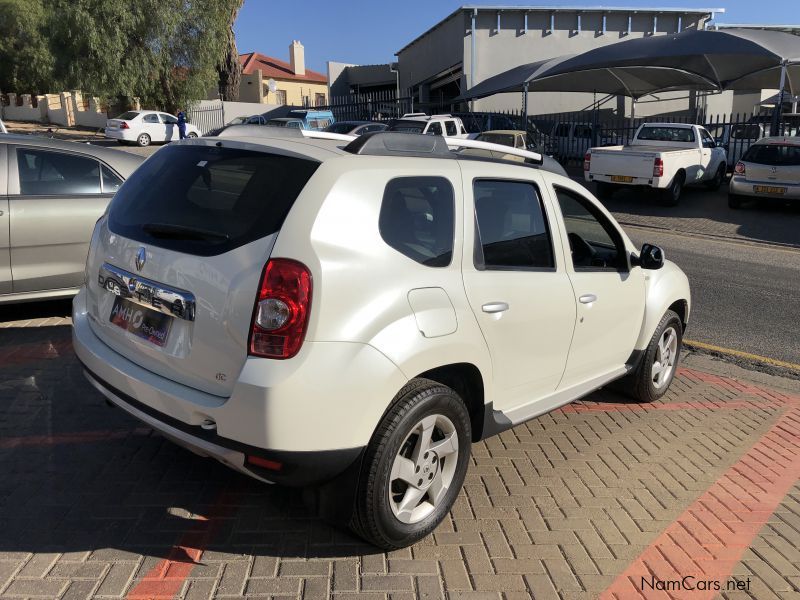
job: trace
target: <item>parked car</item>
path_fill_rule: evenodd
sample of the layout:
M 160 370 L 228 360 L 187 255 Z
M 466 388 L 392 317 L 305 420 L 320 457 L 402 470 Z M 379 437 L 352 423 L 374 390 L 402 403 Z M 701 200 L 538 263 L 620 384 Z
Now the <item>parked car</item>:
M 8 132 L 1 118 L 0 120 L 0 134 L 7 134 Z
M 178 122 L 177 117 L 167 113 L 155 111 L 143 110 L 139 111 L 129 111 L 113 119 L 108 120 L 105 130 L 105 138 L 115 139 L 121 144 L 135 143 L 140 146 L 147 146 L 154 142 L 167 142 L 179 139 Z M 199 129 L 187 122 L 186 127 L 186 137 L 195 138 L 202 135 Z
M 429 116 L 424 113 L 408 113 L 403 115 L 400 119 L 390 122 L 387 131 L 391 131 L 409 133 L 420 133 L 430 135 L 437 135 L 449 137 L 467 139 L 469 135 L 466 130 L 463 123 L 460 118 L 446 114 Z
M 529 132 L 518 130 L 495 130 L 481 133 L 474 140 L 509 146 L 513 148 L 530 150 L 542 154 L 542 169 L 565 176 L 569 176 L 561 164 L 553 158 L 542 153 L 532 140 Z M 462 151 L 462 155 L 483 156 L 521 162 L 525 160 L 521 157 L 492 150 L 468 148 Z
M 86 284 L 73 303 L 73 345 L 90 382 L 108 399 L 173 440 L 259 480 L 309 487 L 322 514 L 349 525 L 357 534 L 384 549 L 404 547 L 431 533 L 451 509 L 469 468 L 471 444 L 557 408 L 618 378 L 633 397 L 646 403 L 664 395 L 676 371 L 684 328 L 691 312 L 688 278 L 653 245 L 636 248 L 609 212 L 578 182 L 520 163 L 460 158 L 442 137 L 381 133 L 359 136 L 345 146 L 297 133 L 229 129 L 216 139 L 197 139 L 169 146 L 149 159 L 125 184 L 96 228 L 88 258 Z
M 595 181 L 599 197 L 607 197 L 617 189 L 626 186 L 646 187 L 659 191 L 665 205 L 675 206 L 678 202 L 684 185 L 701 183 L 713 190 L 719 189 L 726 174 L 725 150 L 719 147 L 709 133 L 700 125 L 665 123 L 645 123 L 639 127 L 634 137 L 628 145 L 592 148 L 586 153 L 584 161 L 584 175 L 586 181 Z
M 744 201 L 751 199 L 765 200 L 772 199 L 800 201 L 800 138 L 796 137 L 781 136 L 761 139 L 751 146 L 736 165 L 729 186 L 728 204 L 730 208 L 739 209 Z
M 213 129 L 209 131 L 204 135 L 208 136 L 218 136 L 220 132 L 221 132 L 229 127 L 231 127 L 248 123 L 250 116 L 238 116 L 228 122 L 228 123 L 221 127 Z
M 26 135 L 5 134 L 0 137 L 0 303 L 67 297 L 75 294 L 83 281 L 86 256 L 93 225 L 105 210 L 110 199 L 122 183 L 145 158 L 129 153 L 91 145 Z
M 367 133 L 382 131 L 387 128 L 387 124 L 374 121 L 339 121 L 323 129 L 325 132 L 334 133 L 354 135 L 360 135 Z
M 306 124 L 302 119 L 294 118 L 286 118 L 276 118 L 265 120 L 267 121 L 263 124 L 269 127 L 283 127 L 295 129 L 307 130 L 309 129 Z
M 300 119 L 304 125 L 304 129 L 311 130 L 323 130 L 330 125 L 336 122 L 333 113 L 329 110 L 296 109 L 289 111 L 286 116 L 290 118 Z

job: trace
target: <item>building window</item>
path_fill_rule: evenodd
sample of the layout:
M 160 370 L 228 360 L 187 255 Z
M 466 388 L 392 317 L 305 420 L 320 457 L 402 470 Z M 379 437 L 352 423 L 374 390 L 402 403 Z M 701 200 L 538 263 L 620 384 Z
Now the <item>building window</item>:
M 315 106 L 324 106 L 326 103 L 326 98 L 324 93 L 316 93 L 315 96 Z
M 286 91 L 284 90 L 276 90 L 275 95 L 275 103 L 279 105 L 285 105 L 286 103 Z

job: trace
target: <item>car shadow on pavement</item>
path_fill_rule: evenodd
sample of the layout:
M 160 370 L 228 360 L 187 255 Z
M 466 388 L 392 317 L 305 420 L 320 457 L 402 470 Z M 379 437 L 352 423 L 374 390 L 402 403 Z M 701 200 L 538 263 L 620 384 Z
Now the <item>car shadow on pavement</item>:
M 46 327 L 11 327 L 0 330 L 0 552 L 91 552 L 99 557 L 135 560 L 131 555 L 145 555 L 179 562 L 195 560 L 181 548 L 195 548 L 209 552 L 304 558 L 376 554 L 380 550 L 321 520 L 305 507 L 299 490 L 272 486 L 247 478 L 210 459 L 199 457 L 163 438 L 120 409 L 108 405 L 102 395 L 87 382 L 72 349 L 69 326 Z
M 610 198 L 602 199 L 603 203 L 623 225 L 635 225 L 718 237 L 739 238 L 746 240 L 800 246 L 800 203 L 771 198 L 744 204 L 741 209 L 730 209 L 727 203 L 727 183 L 715 193 L 699 187 L 686 187 L 677 207 L 663 206 L 653 191 L 634 189 L 619 190 Z M 592 192 L 596 192 L 594 185 L 586 184 Z

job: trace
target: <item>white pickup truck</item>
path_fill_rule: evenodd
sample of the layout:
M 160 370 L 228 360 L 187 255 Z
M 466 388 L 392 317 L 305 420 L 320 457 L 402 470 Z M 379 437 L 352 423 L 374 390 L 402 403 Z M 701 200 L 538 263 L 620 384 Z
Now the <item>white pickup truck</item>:
M 647 123 L 640 126 L 628 145 L 590 148 L 584 158 L 584 180 L 597 183 L 597 196 L 608 197 L 620 186 L 639 186 L 653 188 L 661 193 L 664 204 L 671 206 L 677 205 L 684 185 L 702 183 L 712 190 L 718 189 L 723 182 L 726 172 L 726 153 L 703 127 L 698 125 L 665 123 Z

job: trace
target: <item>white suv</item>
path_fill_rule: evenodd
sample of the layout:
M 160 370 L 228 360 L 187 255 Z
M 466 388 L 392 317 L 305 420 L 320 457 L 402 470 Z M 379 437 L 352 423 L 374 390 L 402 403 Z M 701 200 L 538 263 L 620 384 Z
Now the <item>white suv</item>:
M 617 379 L 640 401 L 652 401 L 665 393 L 674 375 L 691 303 L 687 277 L 653 245 L 638 251 L 610 214 L 580 184 L 532 165 L 465 156 L 449 151 L 446 137 L 378 132 L 355 138 L 326 134 L 243 126 L 224 131 L 219 138 L 194 140 L 168 146 L 143 164 L 124 184 L 94 230 L 86 270 L 86 284 L 74 301 L 74 347 L 91 383 L 114 403 L 174 441 L 262 481 L 310 487 L 318 509 L 382 548 L 402 548 L 431 532 L 451 508 L 470 464 L 470 444 L 550 411 Z M 526 152 L 497 145 L 501 152 Z
M 461 119 L 448 114 L 444 114 L 429 116 L 424 113 L 406 113 L 399 119 L 391 122 L 386 130 L 391 132 L 418 133 L 456 138 L 467 139 L 469 135 L 465 128 Z

